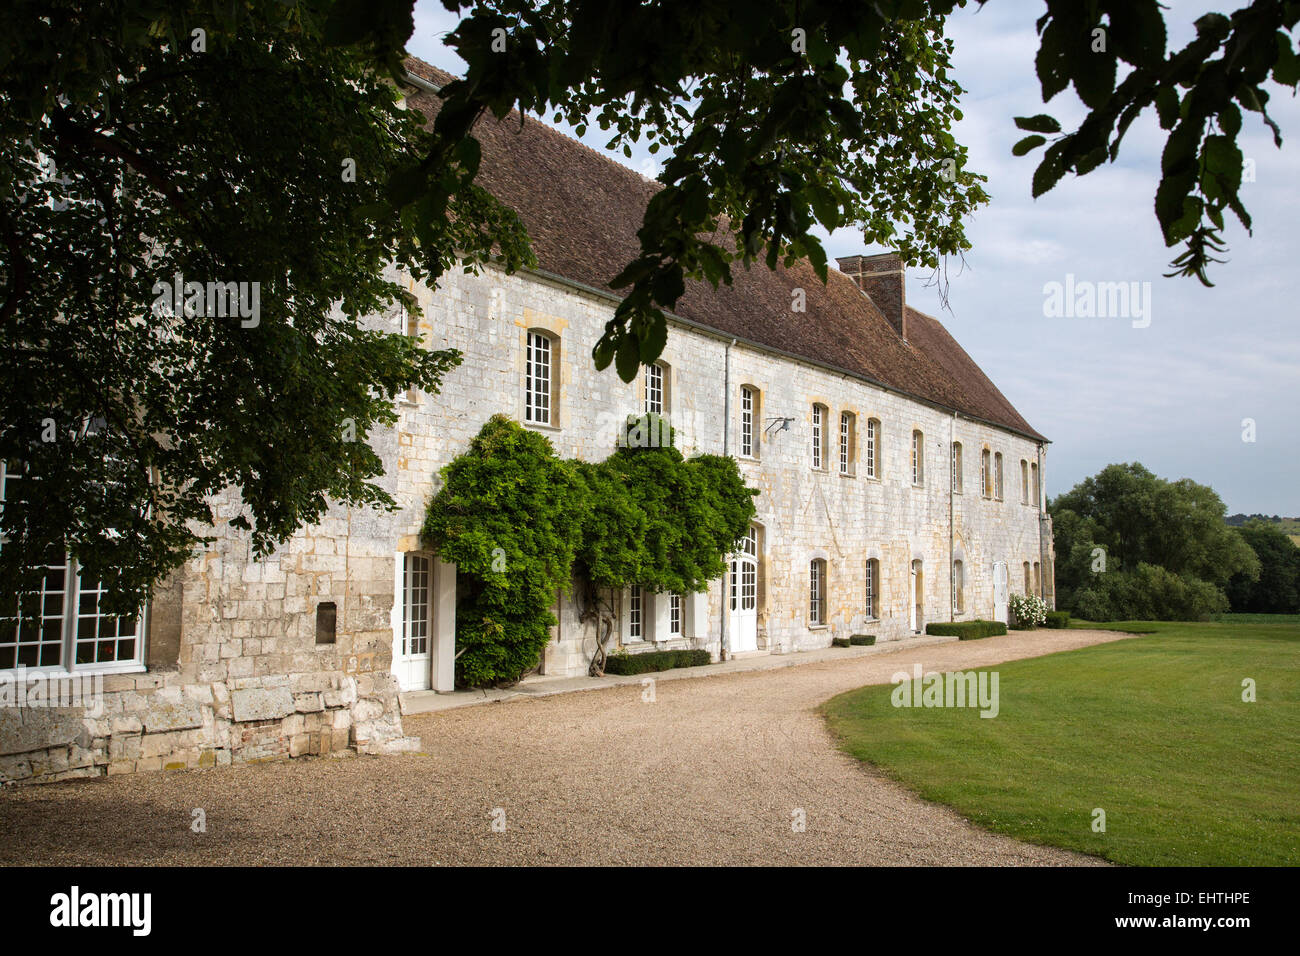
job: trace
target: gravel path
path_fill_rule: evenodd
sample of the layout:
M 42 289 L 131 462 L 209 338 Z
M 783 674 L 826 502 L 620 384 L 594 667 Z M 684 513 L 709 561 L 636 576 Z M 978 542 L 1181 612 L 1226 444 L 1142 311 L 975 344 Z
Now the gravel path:
M 1087 864 L 1095 859 L 981 831 L 947 808 L 929 803 L 837 751 L 815 706 L 835 693 L 888 679 L 918 661 L 927 670 L 963 669 L 1125 638 L 1109 631 L 1039 631 L 986 640 L 922 647 L 850 660 L 691 680 L 660 681 L 654 703 L 643 702 L 639 685 L 493 704 L 404 719 L 408 733 L 422 735 L 427 754 L 386 757 L 310 758 L 252 766 L 146 774 L 5 789 L 0 795 L 0 864 L 230 864 L 811 864 Z M 206 811 L 206 833 L 190 830 L 195 807 Z M 504 810 L 504 831 L 494 830 L 494 809 Z M 791 828 L 798 809 L 807 821 L 803 833 Z

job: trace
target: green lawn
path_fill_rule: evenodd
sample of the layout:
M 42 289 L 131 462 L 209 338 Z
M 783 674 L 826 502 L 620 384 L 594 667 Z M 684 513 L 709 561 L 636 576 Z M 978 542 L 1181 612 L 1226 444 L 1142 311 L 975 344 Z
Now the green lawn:
M 949 805 L 984 827 L 1038 843 L 1062 846 L 1132 865 L 1300 865 L 1300 616 L 1242 615 L 1211 623 L 1127 622 L 1097 626 L 1149 634 L 1126 641 L 998 665 L 1000 711 L 995 718 L 980 718 L 978 708 L 894 708 L 890 686 L 865 687 L 828 700 L 822 709 L 846 752 L 874 765 L 927 798 Z M 1242 702 L 1243 678 L 1255 679 L 1257 703 Z M 1106 833 L 1092 831 L 1094 807 L 1106 810 Z

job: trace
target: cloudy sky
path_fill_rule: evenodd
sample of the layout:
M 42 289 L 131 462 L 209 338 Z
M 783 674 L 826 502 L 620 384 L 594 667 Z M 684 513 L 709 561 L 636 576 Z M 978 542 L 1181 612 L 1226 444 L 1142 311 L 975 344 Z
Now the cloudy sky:
M 1083 111 L 1070 90 L 1043 106 L 1032 63 L 1038 46 L 1033 23 L 1045 8 L 1032 0 L 995 0 L 982 10 L 963 10 L 950 19 L 957 79 L 966 90 L 956 136 L 971 151 L 967 168 L 986 174 L 992 202 L 967 225 L 974 248 L 960 273 L 950 267 L 949 310 L 945 312 L 925 270 L 909 274 L 908 303 L 939 318 L 1030 422 L 1051 439 L 1045 476 L 1049 494 L 1056 495 L 1111 462 L 1139 461 L 1165 478 L 1188 477 L 1216 488 L 1232 512 L 1300 515 L 1300 239 L 1300 151 L 1300 106 L 1287 90 L 1273 86 L 1270 113 L 1281 125 L 1285 142 L 1279 151 L 1257 116 L 1247 113 L 1239 143 L 1256 176 L 1241 192 L 1254 221 L 1253 236 L 1228 217 L 1229 261 L 1212 271 L 1210 290 L 1193 279 L 1162 277 L 1177 251 L 1165 248 L 1152 208 L 1163 141 L 1153 117 L 1144 117 L 1129 131 L 1120 160 L 1081 179 L 1068 178 L 1037 202 L 1029 197 L 1035 155 L 1014 159 L 1009 149 L 1021 136 L 1011 117 L 1050 111 L 1069 129 Z M 1150 283 L 1150 323 L 1131 317 L 1089 318 L 1047 316 L 1045 287 L 1068 279 L 1078 282 Z M 435 0 L 419 0 L 409 52 L 456 74 L 464 65 L 441 39 L 456 22 Z M 1192 21 L 1210 9 L 1234 9 L 1242 3 L 1166 0 L 1172 43 L 1181 47 L 1193 34 Z M 840 230 L 826 241 L 831 257 L 876 251 L 850 230 Z M 645 172 L 650 158 L 635 151 L 632 158 L 610 157 Z M 604 152 L 599 129 L 583 141 Z M 1246 419 L 1253 421 L 1254 441 L 1243 440 Z

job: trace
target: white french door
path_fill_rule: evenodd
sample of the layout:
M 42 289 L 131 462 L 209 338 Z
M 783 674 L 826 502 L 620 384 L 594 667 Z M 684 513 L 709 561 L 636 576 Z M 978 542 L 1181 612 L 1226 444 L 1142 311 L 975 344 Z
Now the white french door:
M 757 530 L 752 526 L 741 543 L 741 549 L 733 555 L 729 563 L 728 584 L 728 647 L 732 653 L 757 650 L 757 591 L 758 559 Z
M 393 672 L 402 691 L 425 690 L 430 688 L 432 604 L 432 558 L 426 555 L 411 553 L 404 556 L 401 572 L 401 591 L 398 597 L 401 603 L 402 613 L 400 624 L 394 628 Z
M 993 600 L 994 604 L 993 615 L 994 620 L 1004 623 L 1008 623 L 1009 584 L 1008 577 L 1008 568 L 1006 562 L 995 562 L 993 568 Z

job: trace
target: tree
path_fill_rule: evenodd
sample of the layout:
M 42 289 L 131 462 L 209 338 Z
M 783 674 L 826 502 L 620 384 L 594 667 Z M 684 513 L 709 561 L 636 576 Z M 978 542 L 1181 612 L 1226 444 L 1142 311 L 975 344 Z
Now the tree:
M 417 130 L 378 77 L 400 78 L 414 0 L 254 0 L 234 5 L 175 0 L 115 0 L 86 9 L 67 0 L 16 0 L 0 37 L 0 256 L 0 328 L 7 381 L 0 454 L 27 462 L 49 508 L 6 508 L 0 526 L 13 543 L 0 554 L 0 588 L 19 586 L 18 565 L 64 547 L 133 598 L 203 541 L 192 523 L 210 521 L 209 495 L 239 485 L 258 553 L 320 516 L 329 500 L 388 506 L 364 437 L 388 417 L 386 397 L 412 384 L 433 392 L 455 356 L 425 353 L 359 322 L 401 293 L 381 272 L 390 263 L 432 282 L 455 262 L 472 267 L 493 255 L 509 270 L 532 262 L 518 221 L 474 183 L 480 158 L 473 125 L 486 114 L 528 113 L 601 126 L 626 153 L 634 140 L 669 156 L 640 230 L 641 252 L 610 284 L 624 294 L 592 356 L 627 380 L 662 351 L 670 311 L 691 279 L 726 284 L 734 268 L 806 258 L 825 279 L 828 258 L 812 230 L 854 225 L 868 243 L 894 246 L 910 264 L 934 265 L 969 248 L 963 221 L 988 198 L 950 129 L 960 113 L 943 21 L 964 0 L 892 0 L 848 5 L 820 0 L 550 0 L 485 0 L 471 5 L 447 41 L 469 65 L 464 78 L 447 85 L 432 132 Z M 1072 84 L 1091 111 L 1079 128 L 1049 144 L 1033 181 L 1035 196 L 1118 155 L 1123 134 L 1141 111 L 1154 106 L 1168 133 L 1155 209 L 1168 243 L 1186 245 L 1176 269 L 1202 278 L 1220 243 L 1224 207 L 1250 226 L 1239 196 L 1241 109 L 1266 115 L 1268 80 L 1294 88 L 1300 73 L 1289 33 L 1300 13 L 1295 0 L 1258 0 L 1236 14 L 1202 18 L 1197 41 L 1169 55 L 1162 9 L 1154 0 L 1048 0 L 1037 67 L 1046 100 Z M 149 290 L 179 274 L 196 281 L 260 283 L 259 325 L 187 317 L 183 334 L 150 311 Z M 1052 117 L 1023 118 L 1022 154 L 1060 131 Z M 48 418 L 62 438 L 38 442 Z
M 1163 480 L 1138 463 L 1113 464 L 1049 502 L 1058 556 L 1056 568 L 1058 606 L 1093 619 L 1194 618 L 1228 608 L 1224 589 L 1235 575 L 1252 581 L 1259 576 L 1259 561 L 1241 536 L 1224 522 L 1226 507 L 1213 489 L 1187 479 Z
M 1257 580 L 1244 573 L 1235 574 L 1227 586 L 1227 595 L 1233 611 L 1264 613 L 1300 613 L 1300 550 L 1284 532 L 1266 519 L 1253 519 L 1238 529 L 1238 533 L 1252 549 L 1259 563 L 1259 574 Z

